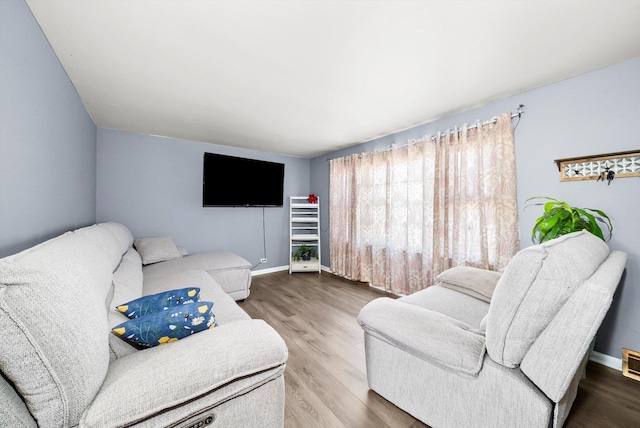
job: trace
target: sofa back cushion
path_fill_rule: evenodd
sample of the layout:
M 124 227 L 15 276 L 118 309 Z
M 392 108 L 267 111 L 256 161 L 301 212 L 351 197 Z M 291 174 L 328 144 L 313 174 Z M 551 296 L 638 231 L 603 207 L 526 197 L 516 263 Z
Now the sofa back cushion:
M 37 428 L 37 424 L 29 412 L 25 404 L 13 387 L 1 374 L 0 377 L 0 426 L 6 427 Z
M 40 426 L 63 427 L 76 425 L 85 409 L 94 399 L 107 373 L 109 357 L 105 300 L 111 287 L 112 265 L 107 254 L 86 235 L 69 232 L 40 245 L 0 261 L 0 330 L 4 338 L 0 342 L 0 368 L 23 398 L 30 412 Z
M 125 253 L 132 244 L 133 238 L 129 230 L 123 225 L 118 223 L 111 222 L 107 223 L 101 223 L 75 230 L 74 233 L 88 237 L 91 240 L 106 253 L 112 266 L 112 271 L 116 269 Z
M 129 320 L 124 314 L 114 308 L 118 305 L 136 299 L 142 296 L 143 284 L 142 261 L 140 256 L 134 248 L 130 247 L 113 275 L 113 293 L 107 305 L 108 323 L 108 331 L 111 360 L 125 356 L 138 351 L 135 347 L 115 335 L 111 333 L 111 329 L 117 325 Z
M 486 319 L 486 341 L 488 354 L 494 361 L 511 368 L 519 366 L 527 351 L 577 288 L 593 274 L 608 256 L 609 250 L 607 244 L 587 231 L 582 231 L 566 235 L 548 242 L 521 250 L 508 264 L 495 289 Z

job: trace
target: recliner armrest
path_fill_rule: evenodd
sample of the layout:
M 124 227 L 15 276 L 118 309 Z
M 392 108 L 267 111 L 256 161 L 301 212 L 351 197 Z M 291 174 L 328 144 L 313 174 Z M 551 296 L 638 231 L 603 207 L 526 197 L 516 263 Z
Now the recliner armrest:
M 495 288 L 502 274 L 498 272 L 466 266 L 457 266 L 444 271 L 437 276 L 440 285 L 471 296 L 480 300 L 490 303 Z
M 205 397 L 209 408 L 263 384 L 283 374 L 288 354 L 286 344 L 277 332 L 262 320 L 252 319 L 229 323 L 175 342 L 139 351 L 113 361 L 110 366 L 104 382 L 93 402 L 84 413 L 80 425 L 90 427 L 107 426 L 128 426 L 168 412 L 173 412 L 182 406 L 189 407 L 195 401 Z M 193 409 L 185 414 L 192 414 Z
M 589 347 L 609 309 L 626 265 L 627 255 L 620 251 L 613 251 L 594 274 L 570 297 L 532 345 L 520 365 L 522 372 L 546 394 L 553 402 L 559 402 L 568 390 L 584 356 L 588 352 Z
M 359 313 L 358 321 L 366 332 L 382 340 L 419 358 L 452 372 L 462 375 L 476 377 L 482 367 L 485 350 L 485 338 L 481 333 L 464 323 L 437 312 L 389 298 L 384 297 L 375 299 L 366 305 Z

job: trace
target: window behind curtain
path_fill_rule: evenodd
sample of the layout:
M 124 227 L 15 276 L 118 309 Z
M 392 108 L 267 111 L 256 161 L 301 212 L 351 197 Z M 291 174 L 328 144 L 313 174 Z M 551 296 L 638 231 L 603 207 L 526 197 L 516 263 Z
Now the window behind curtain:
M 510 113 L 505 113 L 493 122 L 479 127 L 436 136 L 434 142 L 430 136 L 402 147 L 380 152 L 369 152 L 332 160 L 330 167 L 330 241 L 331 271 L 354 280 L 369 282 L 398 294 L 409 294 L 434 284 L 436 275 L 453 266 L 466 265 L 495 270 L 503 268 L 519 248 L 515 177 L 515 157 Z

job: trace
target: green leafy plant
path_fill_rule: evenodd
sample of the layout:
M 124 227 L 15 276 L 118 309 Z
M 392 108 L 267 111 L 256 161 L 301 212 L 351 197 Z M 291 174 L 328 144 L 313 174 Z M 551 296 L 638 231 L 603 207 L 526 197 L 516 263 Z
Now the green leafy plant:
M 533 197 L 526 200 L 527 204 L 524 208 L 534 205 L 544 205 L 544 214 L 537 219 L 535 225 L 532 230 L 532 238 L 534 242 L 541 243 L 558 237 L 565 234 L 585 229 L 591 233 L 605 241 L 611 238 L 613 227 L 609 218 L 603 211 L 589 208 L 579 208 L 571 206 L 565 202 L 548 197 Z M 606 239 L 599 223 L 602 223 L 608 231 L 608 238 Z M 530 203 L 530 201 L 539 201 L 536 203 Z M 549 202 L 540 201 L 545 200 Z
M 293 256 L 293 260 L 297 262 L 297 261 L 304 260 L 306 261 L 311 259 L 312 257 L 316 257 L 317 253 L 315 249 L 303 243 L 292 255 Z

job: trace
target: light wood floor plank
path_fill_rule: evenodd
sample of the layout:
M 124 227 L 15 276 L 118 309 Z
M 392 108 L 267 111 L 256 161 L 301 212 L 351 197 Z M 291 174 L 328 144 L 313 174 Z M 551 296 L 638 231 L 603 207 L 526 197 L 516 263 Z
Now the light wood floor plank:
M 429 427 L 398 408 L 367 387 L 363 332 L 356 319 L 358 313 L 365 304 L 380 296 L 394 297 L 382 291 L 326 273 L 291 273 L 284 271 L 253 277 L 250 297 L 240 304 L 251 317 L 264 319 L 279 332 L 289 347 L 289 357 L 285 373 L 285 427 L 356 428 L 422 428 Z M 604 427 L 640 428 L 640 383 L 623 377 L 618 371 L 590 362 L 588 366 L 587 377 L 580 382 L 578 395 L 564 428 Z

